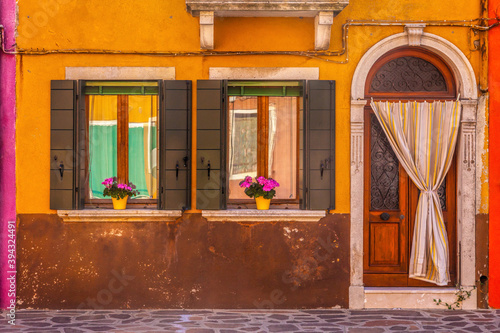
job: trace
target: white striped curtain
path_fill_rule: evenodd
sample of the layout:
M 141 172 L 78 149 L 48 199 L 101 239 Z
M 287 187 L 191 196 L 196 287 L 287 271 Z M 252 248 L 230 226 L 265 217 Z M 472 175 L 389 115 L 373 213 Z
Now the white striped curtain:
M 409 269 L 409 277 L 441 285 L 447 285 L 450 280 L 449 275 L 449 246 L 440 203 L 437 191 L 443 181 L 451 165 L 457 140 L 460 121 L 461 107 L 459 101 L 434 102 L 430 103 L 426 102 L 376 102 L 372 100 L 371 105 L 399 161 L 420 192 L 416 214 Z

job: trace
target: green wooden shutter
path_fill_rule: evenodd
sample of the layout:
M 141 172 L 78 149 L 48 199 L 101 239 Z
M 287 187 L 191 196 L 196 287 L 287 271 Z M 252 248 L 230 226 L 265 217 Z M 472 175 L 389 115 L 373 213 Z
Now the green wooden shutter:
M 335 209 L 335 81 L 317 80 L 312 80 L 307 82 L 307 107 L 304 126 L 306 130 L 305 134 L 304 173 L 305 190 L 303 194 L 305 199 L 305 208 L 312 210 Z
M 196 205 L 197 209 L 226 209 L 225 191 L 226 185 L 225 149 L 226 125 L 226 116 L 224 92 L 225 82 L 216 80 L 199 80 L 197 83 L 197 159 L 196 163 L 197 167 L 197 194 Z
M 170 80 L 168 81 L 163 81 L 163 90 L 160 112 L 160 155 L 159 176 L 160 192 L 158 205 L 159 209 L 191 209 L 191 123 L 192 95 L 191 91 L 192 87 L 191 81 Z
M 50 157 L 50 209 L 69 210 L 77 208 L 77 198 L 76 194 L 77 186 L 77 154 L 75 154 L 77 135 L 76 127 L 77 119 L 76 95 L 77 87 L 77 82 L 70 80 L 53 80 L 51 83 L 51 127 L 50 140 L 51 144 Z

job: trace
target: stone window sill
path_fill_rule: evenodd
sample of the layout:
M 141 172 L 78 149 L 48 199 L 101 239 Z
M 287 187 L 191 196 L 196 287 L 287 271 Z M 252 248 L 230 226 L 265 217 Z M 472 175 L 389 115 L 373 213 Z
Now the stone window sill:
M 123 210 L 103 209 L 85 209 L 83 210 L 58 210 L 56 214 L 66 223 L 91 222 L 98 222 L 102 223 L 111 222 L 163 222 L 174 221 L 183 215 L 181 210 L 163 210 L 141 209 L 127 209 Z M 322 218 L 326 216 L 326 211 L 314 211 L 290 209 L 273 209 L 267 210 L 245 209 L 231 209 L 227 210 L 203 210 L 201 215 L 209 221 L 238 222 L 244 221 L 253 222 L 317 222 Z
M 126 209 L 122 210 L 104 209 L 85 209 L 83 210 L 58 210 L 57 213 L 60 218 L 66 223 L 83 222 L 164 222 L 173 221 L 182 216 L 182 210 L 163 210 L 141 209 Z
M 209 221 L 240 222 L 244 221 L 253 222 L 317 222 L 322 218 L 326 216 L 326 211 L 294 210 L 296 209 L 273 209 L 267 210 L 245 209 L 230 209 L 226 210 L 203 210 L 201 215 Z

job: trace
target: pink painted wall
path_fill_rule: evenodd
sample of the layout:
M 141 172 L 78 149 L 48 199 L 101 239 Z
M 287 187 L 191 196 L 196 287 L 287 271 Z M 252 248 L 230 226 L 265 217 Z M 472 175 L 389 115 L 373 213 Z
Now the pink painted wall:
M 9 303 L 8 292 L 9 289 L 7 269 L 7 262 L 8 258 L 7 245 L 8 236 L 7 229 L 8 221 L 16 221 L 15 194 L 15 119 L 16 115 L 15 106 L 15 80 L 16 60 L 14 55 L 5 54 L 0 51 L 0 137 L 0 265 L 1 269 L 0 274 L 0 308 L 5 309 Z M 15 38 L 14 34 L 16 21 L 15 17 L 16 5 L 15 0 L 0 0 L 0 24 L 4 26 L 5 34 L 5 48 L 10 49 L 15 42 Z

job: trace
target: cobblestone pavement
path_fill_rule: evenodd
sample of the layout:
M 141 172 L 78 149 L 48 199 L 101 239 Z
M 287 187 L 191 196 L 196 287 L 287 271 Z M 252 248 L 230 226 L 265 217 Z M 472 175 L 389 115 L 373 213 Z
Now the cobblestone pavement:
M 326 309 L 324 310 L 91 310 L 19 310 L 15 313 L 16 317 L 15 326 L 9 325 L 6 318 L 6 312 L 2 312 L 3 321 L 0 325 L 0 332 L 63 332 L 68 333 L 91 332 L 176 332 L 199 333 L 268 332 L 332 332 L 369 333 L 410 331 L 415 332 L 500 332 L 500 310 L 478 310 L 474 311 L 448 310 L 417 311 L 413 310 L 352 310 Z

